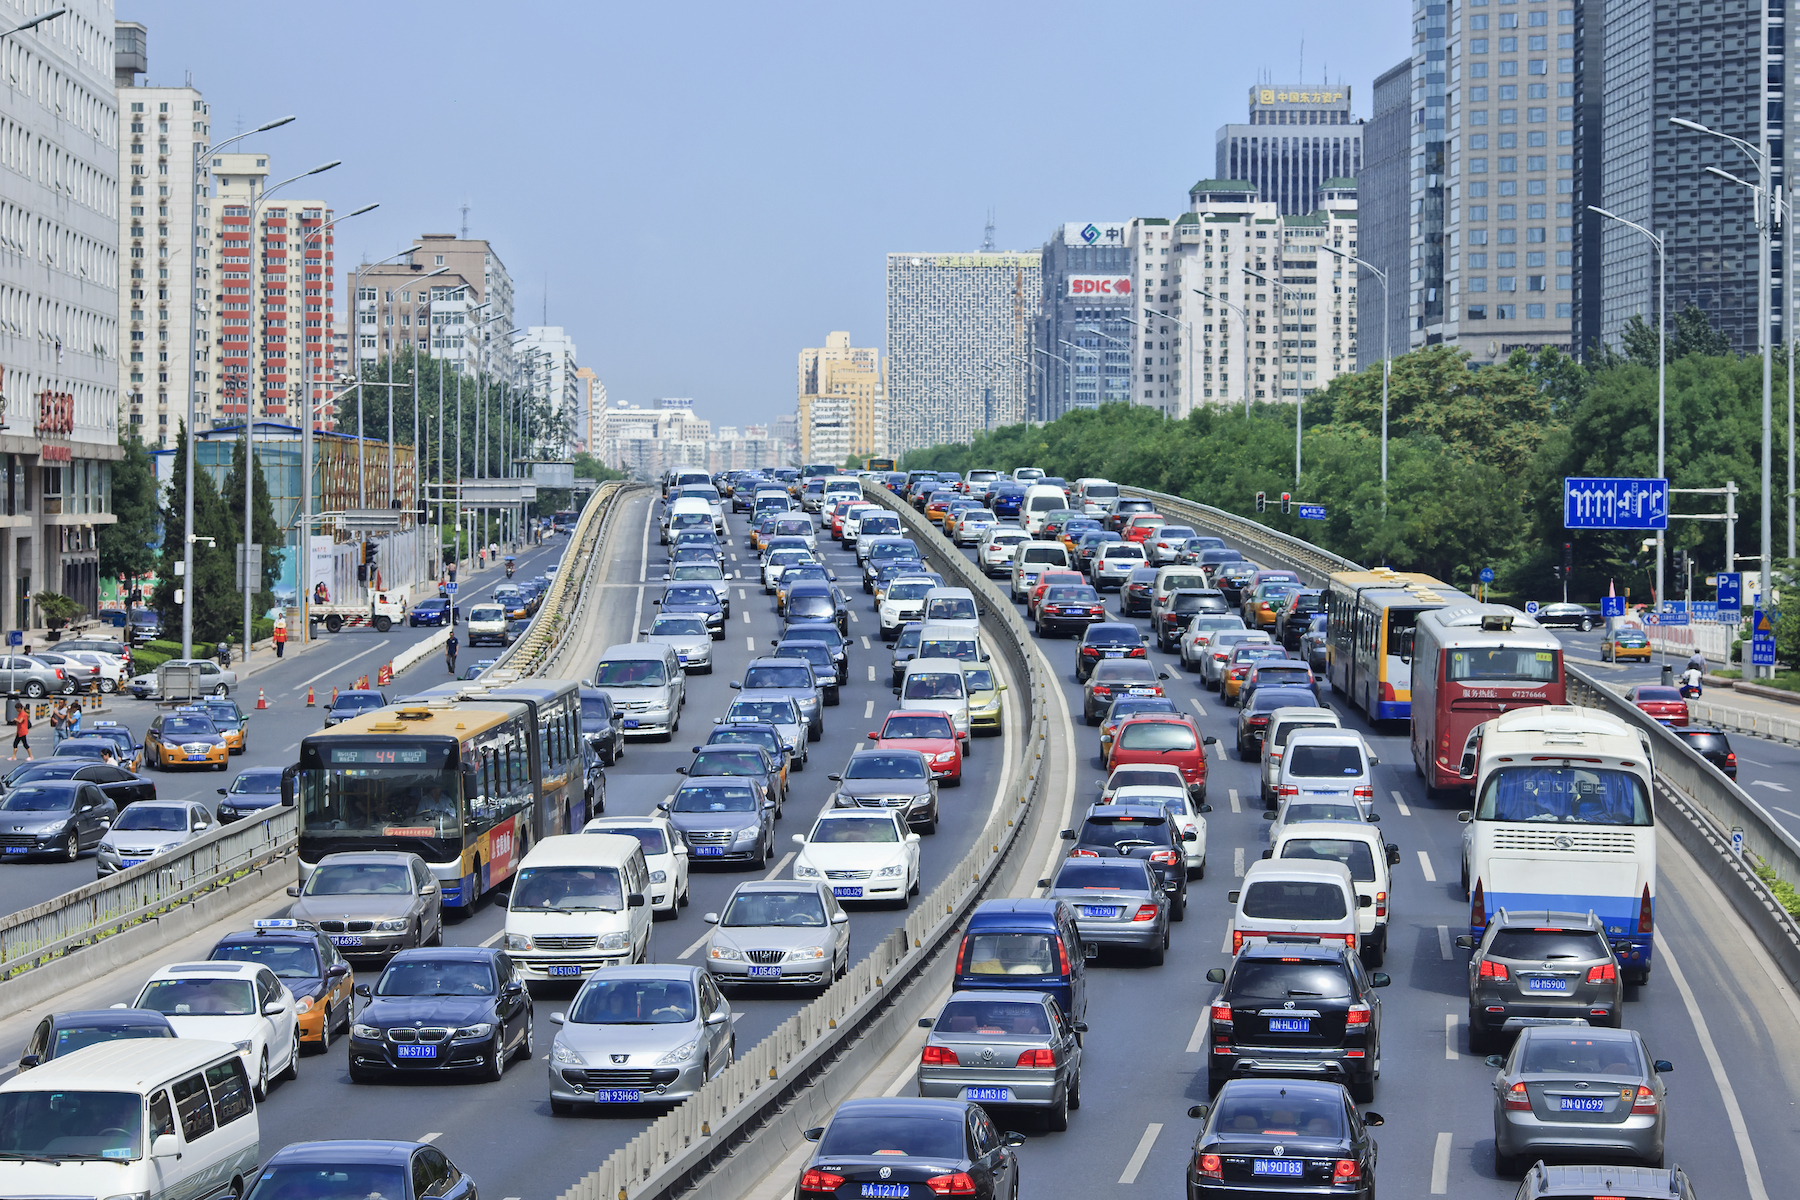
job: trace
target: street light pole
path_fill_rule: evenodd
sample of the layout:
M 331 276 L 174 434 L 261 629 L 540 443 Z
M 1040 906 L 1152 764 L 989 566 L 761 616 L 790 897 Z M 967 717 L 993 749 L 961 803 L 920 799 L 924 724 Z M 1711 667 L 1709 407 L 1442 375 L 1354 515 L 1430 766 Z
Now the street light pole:
M 1383 514 L 1387 512 L 1388 486 L 1388 442 L 1389 382 L 1391 371 L 1391 345 L 1389 338 L 1388 276 L 1386 271 L 1355 255 L 1348 255 L 1328 245 L 1320 248 L 1340 259 L 1346 259 L 1368 270 L 1378 278 L 1383 290 L 1382 308 L 1383 322 L 1383 354 L 1382 375 L 1381 468 Z M 1360 313 L 1360 293 L 1357 308 Z
M 1302 420 L 1305 391 L 1300 385 L 1297 353 L 1295 357 L 1296 373 L 1296 390 L 1295 488 L 1298 493 L 1302 469 Z M 1292 294 L 1296 307 L 1296 318 L 1298 323 L 1299 308 L 1299 295 L 1283 282 L 1273 280 L 1247 267 L 1242 267 L 1243 272 L 1253 278 L 1279 290 L 1282 295 L 1281 314 L 1284 327 L 1288 297 Z M 1281 355 L 1281 361 L 1285 363 L 1287 355 Z
M 1184 320 L 1169 313 L 1146 306 L 1145 311 L 1153 315 L 1173 322 L 1179 326 L 1185 325 L 1187 329 L 1186 341 L 1187 347 L 1187 377 L 1184 381 L 1184 387 L 1192 387 L 1192 378 L 1193 346 L 1195 327 L 1193 322 Z M 1166 419 L 1169 414 L 1165 406 L 1162 413 Z M 1175 400 L 1179 406 L 1179 393 Z

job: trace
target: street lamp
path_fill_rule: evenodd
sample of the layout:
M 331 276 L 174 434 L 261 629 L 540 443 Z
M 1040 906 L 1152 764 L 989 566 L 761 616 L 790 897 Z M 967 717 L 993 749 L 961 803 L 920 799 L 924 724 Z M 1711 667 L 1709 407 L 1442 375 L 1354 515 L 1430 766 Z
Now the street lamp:
M 1340 259 L 1346 259 L 1368 270 L 1378 278 L 1383 290 L 1382 312 L 1383 318 L 1382 422 L 1381 427 L 1381 470 L 1383 513 L 1387 510 L 1389 379 L 1391 372 L 1391 346 L 1389 339 L 1388 273 L 1356 255 L 1350 255 L 1323 244 L 1320 248 Z
M 1250 414 L 1250 393 L 1249 348 L 1250 320 L 1246 309 L 1202 289 L 1196 288 L 1192 290 L 1207 300 L 1216 302 L 1232 310 L 1238 316 L 1243 332 L 1243 347 L 1242 360 L 1244 381 L 1243 386 L 1245 415 L 1247 419 Z
M 1663 238 L 1642 225 L 1597 206 L 1589 205 L 1588 210 L 1605 219 L 1618 223 L 1644 236 L 1653 244 L 1658 260 L 1658 381 L 1657 474 L 1659 478 L 1665 477 L 1665 444 L 1666 410 L 1665 376 L 1666 360 L 1666 252 Z M 1659 529 L 1657 533 L 1656 586 L 1656 600 L 1659 605 L 1667 598 L 1664 591 L 1665 531 Z M 1731 571 L 1736 564 L 1727 563 L 1725 570 Z
M 0 38 L 27 31 L 51 20 L 66 14 L 68 10 L 64 7 L 55 9 L 27 20 L 10 30 L 0 34 Z
M 363 424 L 363 387 L 360 345 L 352 346 L 356 371 L 359 507 L 366 508 L 366 463 Z M 360 280 L 369 269 L 420 252 L 419 246 L 409 246 L 403 250 L 372 262 L 360 265 L 353 274 L 353 314 L 356 320 L 352 323 L 357 332 L 353 337 L 360 343 Z M 388 388 L 391 403 L 392 386 L 391 367 L 391 335 L 389 352 L 390 360 Z
M 1296 399 L 1295 488 L 1299 490 L 1302 464 L 1302 419 L 1305 391 L 1300 385 L 1297 353 L 1295 357 L 1296 373 Z M 1280 327 L 1285 325 L 1286 310 L 1289 294 L 1293 296 L 1296 307 L 1296 318 L 1298 319 L 1298 294 L 1285 283 L 1275 281 L 1245 266 L 1242 271 L 1247 275 L 1267 285 L 1280 290 L 1282 298 Z M 1287 359 L 1284 351 L 1280 360 L 1284 365 Z

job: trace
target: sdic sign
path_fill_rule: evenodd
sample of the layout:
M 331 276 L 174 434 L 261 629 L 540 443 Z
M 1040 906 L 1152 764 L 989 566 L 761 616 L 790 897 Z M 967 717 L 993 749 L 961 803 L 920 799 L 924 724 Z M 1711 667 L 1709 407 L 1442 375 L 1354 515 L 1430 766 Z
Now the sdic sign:
M 1077 298 L 1104 298 L 1127 299 L 1131 293 L 1132 283 L 1130 276 L 1075 275 L 1067 277 L 1067 296 Z

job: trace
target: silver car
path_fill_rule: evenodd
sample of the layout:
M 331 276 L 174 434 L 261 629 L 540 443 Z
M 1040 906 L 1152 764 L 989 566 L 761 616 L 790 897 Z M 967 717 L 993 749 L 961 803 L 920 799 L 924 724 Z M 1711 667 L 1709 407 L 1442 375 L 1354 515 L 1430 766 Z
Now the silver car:
M 325 855 L 300 886 L 289 886 L 287 894 L 296 898 L 287 915 L 319 927 L 347 959 L 385 958 L 405 948 L 442 944 L 443 922 L 440 887 L 419 855 L 395 851 L 360 851 Z
M 102 878 L 173 850 L 197 838 L 214 827 L 213 816 L 201 805 L 183 801 L 141 801 L 123 809 L 97 847 L 96 856 L 97 877 Z
M 60 666 L 31 657 L 18 655 L 0 656 L 0 684 L 4 684 L 8 694 L 39 698 L 53 694 L 73 694 L 77 689 L 76 680 Z M 84 666 L 82 670 L 84 677 L 88 669 Z
M 1273 639 L 1267 632 L 1255 630 L 1227 630 L 1216 633 L 1207 648 L 1199 652 L 1199 662 L 1203 687 L 1215 690 L 1220 690 L 1223 677 L 1231 662 L 1233 651 L 1237 646 L 1250 644 L 1273 645 Z
M 755 881 L 738 884 L 721 913 L 705 913 L 704 920 L 715 927 L 707 943 L 706 968 L 723 989 L 731 984 L 798 986 L 827 986 L 847 971 L 849 956 L 849 918 L 825 883 L 794 881 Z
M 711 584 L 722 607 L 725 618 L 729 619 L 731 614 L 730 599 L 731 583 L 725 576 L 722 566 L 717 561 L 707 562 L 672 562 L 669 570 L 663 576 L 664 581 L 691 583 L 702 582 Z
M 741 700 L 791 699 L 798 705 L 806 726 L 808 741 L 818 741 L 823 735 L 823 697 L 810 663 L 804 659 L 758 658 L 748 664 L 742 681 L 732 681 L 731 689 L 741 691 Z
M 1151 965 L 1162 965 L 1169 942 L 1170 904 L 1158 873 L 1145 861 L 1128 859 L 1069 859 L 1064 860 L 1054 879 L 1039 879 L 1039 887 L 1045 889 L 1047 898 L 1064 900 L 1074 912 L 1083 947 L 1117 946 L 1146 952 Z
M 667 645 L 675 651 L 682 668 L 685 672 L 710 674 L 713 666 L 713 638 L 702 615 L 677 613 L 656 616 L 649 629 L 640 631 L 640 638 L 649 643 Z
M 552 1113 L 571 1114 L 578 1103 L 605 1106 L 675 1102 L 688 1098 L 732 1063 L 735 1052 L 732 1008 L 704 968 L 665 964 L 615 967 L 589 976 L 566 1013 L 552 1012 L 551 1021 L 560 1027 L 547 1060 Z
M 1542 1152 L 1624 1155 L 1651 1167 L 1663 1165 L 1667 1090 L 1661 1076 L 1674 1068 L 1667 1060 L 1652 1060 L 1637 1030 L 1587 1027 L 1580 1019 L 1551 1021 L 1523 1029 L 1509 1054 L 1488 1056 L 1486 1062 L 1497 1070 L 1494 1079 L 1495 1168 L 1501 1175 L 1516 1175 Z
M 219 667 L 217 663 L 207 659 L 171 660 L 163 665 L 167 667 L 195 666 L 199 668 L 199 690 L 205 694 L 226 696 L 236 689 L 238 682 L 235 672 Z M 136 699 L 161 699 L 159 672 L 153 671 L 132 677 L 126 688 Z
M 1081 1035 L 1086 1023 L 1067 1020 L 1054 1000 L 1040 991 L 954 991 L 937 1018 L 921 1018 L 920 1025 L 930 1030 L 917 1071 L 918 1094 L 925 1098 L 968 1100 L 987 1106 L 1023 1106 L 1043 1109 L 1049 1130 L 1066 1131 L 1069 1111 L 1080 1106 Z
M 805 770 L 808 754 L 807 723 L 797 703 L 789 697 L 751 697 L 739 696 L 718 723 L 727 724 L 737 721 L 747 721 L 774 725 L 780 734 L 795 771 Z

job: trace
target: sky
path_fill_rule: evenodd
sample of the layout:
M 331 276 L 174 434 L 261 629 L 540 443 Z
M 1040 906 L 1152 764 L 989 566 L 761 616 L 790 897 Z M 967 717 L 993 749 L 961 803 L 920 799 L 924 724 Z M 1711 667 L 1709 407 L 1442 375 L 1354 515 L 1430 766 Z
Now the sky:
M 116 0 L 117 18 L 147 25 L 150 85 L 194 84 L 210 103 L 214 141 L 290 113 L 297 121 L 232 148 L 268 152 L 276 178 L 337 158 L 343 163 L 305 188 L 342 212 L 375 201 L 380 208 L 337 226 L 340 267 L 398 252 L 423 232 L 458 232 L 465 202 L 470 236 L 488 238 L 513 276 L 518 323 L 563 325 L 615 404 L 683 395 L 717 425 L 767 421 L 795 409 L 796 353 L 841 328 L 859 345 L 883 345 L 885 255 L 892 251 L 975 251 L 991 210 L 999 250 L 1037 250 L 1061 223 L 1178 215 L 1193 181 L 1213 175 L 1216 128 L 1243 119 L 1254 83 L 1348 83 L 1356 116 L 1368 118 L 1374 78 L 1410 51 L 1409 0 L 1192 0 L 1188 3 L 1112 3 L 723 4 L 318 0 L 303 6 L 199 0 Z

